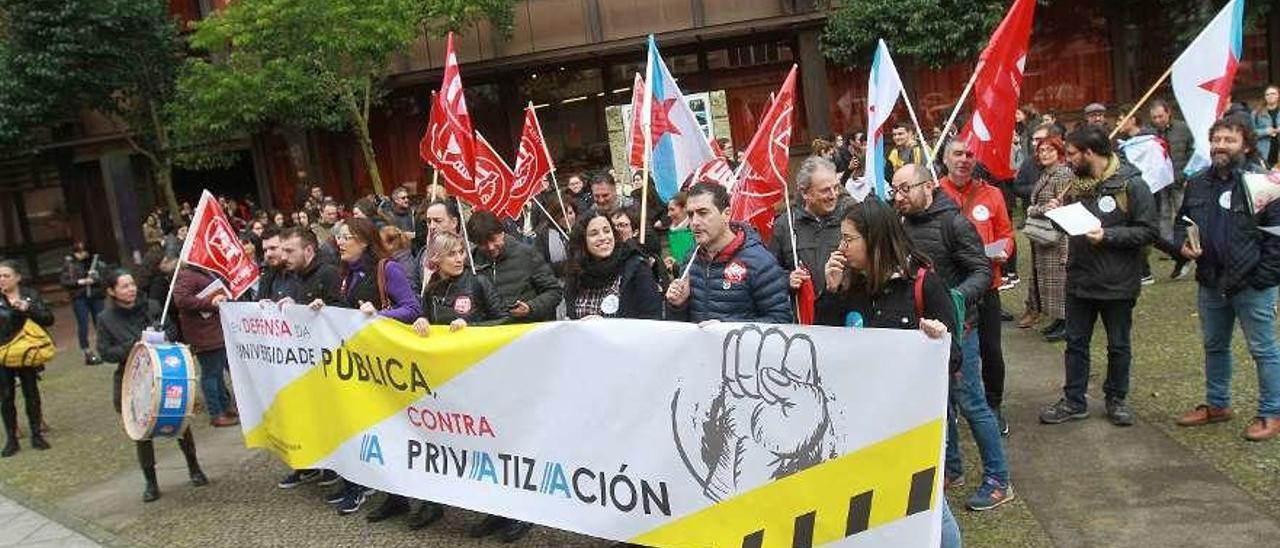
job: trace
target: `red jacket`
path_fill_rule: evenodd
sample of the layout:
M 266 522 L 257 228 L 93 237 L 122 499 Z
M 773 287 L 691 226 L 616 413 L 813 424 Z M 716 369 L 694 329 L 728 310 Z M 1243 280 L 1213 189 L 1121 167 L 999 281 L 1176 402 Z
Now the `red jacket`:
M 941 189 L 955 202 L 960 205 L 961 211 L 972 223 L 986 246 L 1003 239 L 1008 241 L 1005 251 L 1007 255 L 1012 255 L 1016 245 L 1012 224 L 1000 189 L 979 179 L 972 179 L 963 193 L 948 176 L 941 179 Z M 1001 284 L 1002 264 L 992 261 L 992 288 L 998 288 Z
M 196 296 L 215 280 L 211 274 L 194 267 L 184 265 L 179 273 L 174 289 L 173 298 L 182 334 L 183 342 L 189 345 L 192 351 L 198 353 L 223 348 L 225 343 L 223 336 L 218 308 L 212 304 L 211 299 Z

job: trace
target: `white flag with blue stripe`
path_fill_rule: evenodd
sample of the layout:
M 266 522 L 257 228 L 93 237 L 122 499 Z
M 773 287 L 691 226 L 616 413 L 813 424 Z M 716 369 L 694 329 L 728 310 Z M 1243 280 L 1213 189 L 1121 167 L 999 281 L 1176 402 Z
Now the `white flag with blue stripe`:
M 648 124 L 650 139 L 646 146 L 651 147 L 650 173 L 661 201 L 666 203 L 678 192 L 682 183 L 699 168 L 716 157 L 701 129 L 693 112 L 688 106 L 675 81 L 660 57 L 654 38 L 650 34 L 648 58 L 645 81 L 649 89 L 644 105 L 643 123 Z
M 865 182 L 855 185 L 851 179 L 848 191 L 861 202 L 873 187 L 877 195 L 882 198 L 887 198 L 886 181 L 888 177 L 884 144 L 884 126 L 887 121 L 904 89 L 901 79 L 885 42 L 881 39 L 878 44 L 869 76 L 867 109 L 868 135 Z

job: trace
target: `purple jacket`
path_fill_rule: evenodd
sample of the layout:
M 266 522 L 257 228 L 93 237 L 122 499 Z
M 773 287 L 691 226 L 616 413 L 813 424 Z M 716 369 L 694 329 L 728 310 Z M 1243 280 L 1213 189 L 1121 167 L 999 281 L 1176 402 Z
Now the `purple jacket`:
M 388 308 L 379 310 L 379 314 L 406 324 L 412 324 L 421 314 L 421 305 L 413 291 L 403 267 L 397 261 L 389 260 L 385 265 L 386 285 L 385 292 L 391 304 Z M 348 273 L 341 283 L 341 306 L 356 309 L 360 308 L 360 302 L 370 302 L 380 308 L 380 296 L 373 271 L 377 263 L 365 259 L 351 263 L 347 263 Z

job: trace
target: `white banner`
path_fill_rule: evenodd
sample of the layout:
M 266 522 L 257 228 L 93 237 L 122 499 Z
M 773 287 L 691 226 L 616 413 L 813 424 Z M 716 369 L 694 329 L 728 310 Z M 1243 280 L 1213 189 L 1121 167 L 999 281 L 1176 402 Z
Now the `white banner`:
M 796 546 L 836 543 L 851 546 L 937 546 L 949 342 L 928 340 L 919 332 L 719 323 L 702 329 L 692 324 L 647 321 L 601 320 L 436 331 L 422 339 L 405 325 L 343 309 L 275 308 L 237 302 L 223 306 L 221 316 L 247 446 L 271 449 L 293 468 L 330 468 L 352 481 L 382 490 L 607 538 L 660 546 Z

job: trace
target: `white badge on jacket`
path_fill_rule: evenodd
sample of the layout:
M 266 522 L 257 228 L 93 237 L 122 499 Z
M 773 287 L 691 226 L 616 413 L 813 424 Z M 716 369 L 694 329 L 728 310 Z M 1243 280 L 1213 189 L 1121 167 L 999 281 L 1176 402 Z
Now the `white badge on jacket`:
M 1116 209 L 1116 200 L 1111 196 L 1103 196 L 1098 201 L 1098 208 L 1103 213 L 1110 213 Z
M 1231 207 L 1232 190 L 1227 190 L 1220 195 L 1219 200 L 1219 205 L 1224 209 L 1230 209 Z
M 972 211 L 972 215 L 975 220 L 980 222 L 984 222 L 988 220 L 991 215 L 989 209 L 984 205 L 979 205 L 974 207 Z
M 603 314 L 613 315 L 617 313 L 619 309 L 619 297 L 615 294 L 606 295 L 601 302 L 600 309 Z

